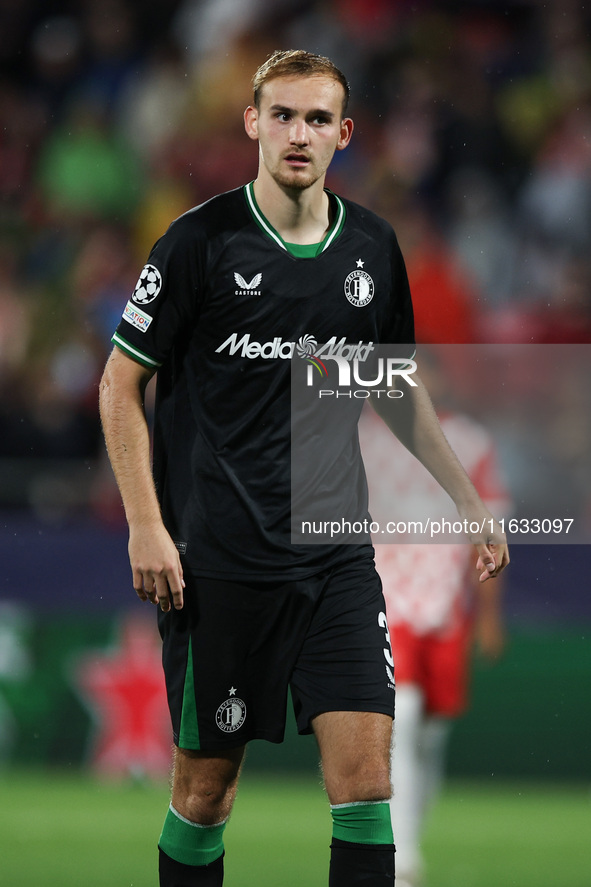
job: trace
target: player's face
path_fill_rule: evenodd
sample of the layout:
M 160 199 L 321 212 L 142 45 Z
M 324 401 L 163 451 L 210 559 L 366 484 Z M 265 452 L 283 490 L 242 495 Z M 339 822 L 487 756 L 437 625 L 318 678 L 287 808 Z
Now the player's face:
M 260 165 L 259 174 L 268 174 L 281 186 L 288 189 L 301 190 L 308 188 L 324 177 L 335 151 L 344 149 L 352 136 L 353 121 L 342 117 L 344 90 L 340 83 L 323 74 L 306 77 L 276 77 L 262 86 L 259 109 L 250 106 L 245 113 L 246 134 L 259 142 Z

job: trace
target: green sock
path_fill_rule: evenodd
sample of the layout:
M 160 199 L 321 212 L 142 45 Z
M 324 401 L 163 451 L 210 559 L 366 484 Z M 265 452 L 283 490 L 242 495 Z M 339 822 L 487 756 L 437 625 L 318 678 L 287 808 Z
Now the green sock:
M 208 865 L 224 853 L 223 834 L 226 825 L 226 821 L 211 826 L 201 825 L 190 821 L 178 813 L 171 804 L 165 820 L 159 842 L 159 846 L 166 855 L 177 861 L 187 865 L 200 866 Z
M 352 843 L 365 844 L 393 844 L 393 835 L 390 812 L 390 805 L 386 800 L 377 802 L 361 802 L 337 805 L 331 805 L 331 810 L 333 822 L 333 838 Z

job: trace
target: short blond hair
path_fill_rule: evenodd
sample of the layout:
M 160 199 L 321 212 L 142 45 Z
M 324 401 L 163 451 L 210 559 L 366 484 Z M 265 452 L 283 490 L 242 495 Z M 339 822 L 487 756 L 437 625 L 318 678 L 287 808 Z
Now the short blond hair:
M 260 106 L 261 90 L 264 84 L 278 77 L 324 75 L 340 83 L 344 91 L 343 107 L 342 112 L 344 117 L 347 109 L 350 93 L 349 85 L 345 76 L 329 58 L 302 50 L 276 50 L 255 72 L 252 82 L 254 93 L 254 104 L 257 110 Z

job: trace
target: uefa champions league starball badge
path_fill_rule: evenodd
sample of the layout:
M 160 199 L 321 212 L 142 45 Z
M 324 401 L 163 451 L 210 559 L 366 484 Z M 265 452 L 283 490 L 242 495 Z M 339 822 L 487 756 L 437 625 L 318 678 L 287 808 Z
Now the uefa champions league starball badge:
M 141 273 L 135 288 L 132 298 L 134 302 L 143 305 L 150 303 L 158 296 L 162 286 L 162 278 L 160 273 L 154 265 L 146 264 Z

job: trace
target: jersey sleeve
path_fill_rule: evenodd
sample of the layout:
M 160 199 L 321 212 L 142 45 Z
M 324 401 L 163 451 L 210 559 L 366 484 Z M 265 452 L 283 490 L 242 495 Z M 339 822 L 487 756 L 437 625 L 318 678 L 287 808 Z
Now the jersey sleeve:
M 156 242 L 140 275 L 134 290 L 123 311 L 121 320 L 112 338 L 113 343 L 130 357 L 148 368 L 157 369 L 164 363 L 178 339 L 192 329 L 197 321 L 203 286 L 199 269 L 204 267 L 204 244 L 200 245 L 198 229 L 190 223 L 188 216 L 184 216 L 171 225 L 167 232 Z

